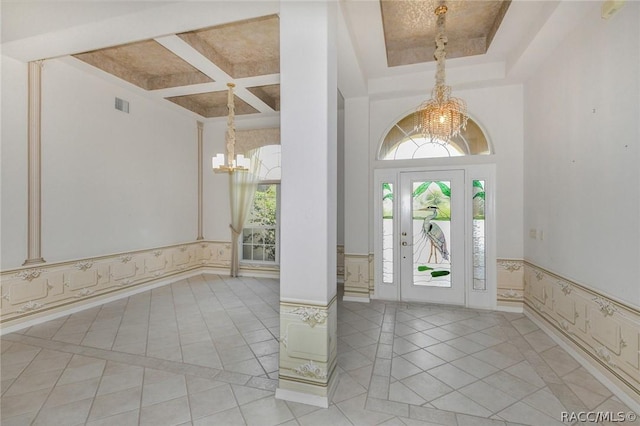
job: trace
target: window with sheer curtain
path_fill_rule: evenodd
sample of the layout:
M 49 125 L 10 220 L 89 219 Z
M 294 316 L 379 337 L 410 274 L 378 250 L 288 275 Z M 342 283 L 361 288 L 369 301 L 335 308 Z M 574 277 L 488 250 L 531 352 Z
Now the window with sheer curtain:
M 259 148 L 259 164 L 257 168 L 258 184 L 248 216 L 245 222 L 239 243 L 240 247 L 240 261 L 244 263 L 273 264 L 279 264 L 279 221 L 280 199 L 280 158 L 280 145 L 270 145 Z

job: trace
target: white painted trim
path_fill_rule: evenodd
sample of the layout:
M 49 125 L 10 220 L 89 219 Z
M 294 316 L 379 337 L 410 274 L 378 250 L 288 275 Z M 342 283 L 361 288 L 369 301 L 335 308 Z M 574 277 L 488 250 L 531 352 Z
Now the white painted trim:
M 542 321 L 535 317 L 532 313 L 525 309 L 523 313 L 528 318 L 549 336 L 555 342 L 568 353 L 600 382 L 633 411 L 640 414 L 640 401 L 635 400 L 605 375 L 595 368 L 591 362 L 577 351 L 559 336 L 549 327 Z
M 497 232 L 496 219 L 496 197 L 497 189 L 496 168 L 495 164 L 465 165 L 465 214 L 465 226 L 468 234 L 472 236 L 473 214 L 473 197 L 472 188 L 473 180 L 484 180 L 485 194 L 485 290 L 473 290 L 473 244 L 471 239 L 465 241 L 466 247 L 465 257 L 466 265 L 466 293 L 465 298 L 468 308 L 479 305 L 484 308 L 495 309 L 497 305 L 497 249 L 496 236 Z M 482 129 L 486 136 L 486 130 Z M 472 244 L 467 244 L 470 240 Z
M 310 300 L 306 299 L 289 298 L 285 298 L 281 297 L 280 299 L 280 303 L 294 304 L 309 305 L 323 307 L 328 307 L 331 303 L 334 298 L 335 298 L 336 294 L 331 295 L 329 300 L 325 301 Z
M 101 299 L 81 304 L 77 306 L 73 306 L 63 310 L 35 318 L 5 327 L 0 328 L 0 336 L 17 331 L 52 320 L 79 312 L 118 300 L 153 289 L 167 285 L 183 279 L 202 274 L 202 267 L 198 269 L 180 274 L 174 275 L 168 279 L 157 281 L 147 285 L 141 285 L 124 292 Z
M 328 408 L 337 387 L 339 380 L 339 376 L 334 373 L 334 379 L 330 381 L 327 396 L 320 396 L 292 390 L 286 389 L 279 387 L 276 389 L 275 398 L 288 401 L 306 404 L 323 408 Z
M 315 406 L 323 408 L 329 408 L 329 398 L 325 396 L 325 397 L 294 391 L 280 388 L 276 388 L 275 398 L 278 399 Z
M 347 296 L 343 296 L 342 300 L 348 302 L 355 302 L 366 303 L 370 303 L 370 298 L 368 297 L 361 297 Z
M 382 250 L 382 239 L 381 235 L 382 223 L 382 206 L 377 200 L 381 200 L 381 184 L 385 182 L 392 183 L 395 187 L 394 192 L 399 194 L 400 174 L 406 172 L 438 172 L 454 170 L 464 170 L 465 207 L 469 216 L 471 212 L 471 197 L 465 192 L 470 188 L 472 179 L 485 180 L 485 190 L 487 194 L 485 201 L 485 238 L 486 250 L 485 254 L 486 290 L 482 291 L 473 290 L 471 249 L 465 240 L 465 268 L 467 269 L 465 279 L 465 299 L 464 306 L 470 308 L 497 309 L 497 297 L 498 285 L 497 280 L 496 205 L 497 180 L 495 160 L 491 156 L 487 156 L 487 163 L 478 162 L 473 164 L 456 164 L 436 166 L 397 167 L 402 161 L 375 161 L 373 172 L 373 194 L 372 209 L 374 217 L 372 221 L 374 246 L 374 299 L 397 301 L 401 300 L 399 279 L 400 269 L 394 266 L 394 284 L 382 284 L 382 272 L 381 268 Z M 394 265 L 400 265 L 399 243 L 397 239 L 400 232 L 399 219 L 394 222 Z M 465 239 L 469 233 L 469 217 L 465 217 Z M 482 161 L 481 155 L 455 158 L 471 158 Z M 393 205 L 396 216 L 401 217 L 398 213 L 400 207 Z M 395 204 L 400 201 L 394 200 Z
M 399 175 L 397 170 L 381 170 L 375 169 L 373 175 L 373 212 L 374 216 L 372 221 L 374 246 L 373 267 L 374 292 L 375 298 L 385 300 L 396 301 L 400 300 L 399 277 L 398 269 L 394 269 L 393 278 L 393 283 L 383 283 L 382 258 L 383 245 L 382 232 L 382 203 L 377 201 L 382 200 L 382 183 L 388 183 L 392 184 L 396 193 L 399 187 Z M 400 244 L 398 240 L 399 230 L 399 220 L 394 220 L 393 229 L 393 245 L 394 249 L 393 260 L 394 267 L 400 263 L 400 256 L 396 247 Z M 394 199 L 394 215 L 397 209 L 396 203 L 400 201 Z
M 229 276 L 230 269 L 227 266 L 223 267 L 221 267 L 201 266 L 196 270 L 200 272 L 198 273 L 205 274 L 212 274 L 225 276 Z
M 280 269 L 272 269 L 256 267 L 249 266 L 247 265 L 244 269 L 241 264 L 239 272 L 239 277 L 271 278 L 279 280 L 280 274 Z
M 524 313 L 523 306 L 518 307 L 514 306 L 502 306 L 498 305 L 494 308 L 494 310 L 503 312 L 520 313 Z

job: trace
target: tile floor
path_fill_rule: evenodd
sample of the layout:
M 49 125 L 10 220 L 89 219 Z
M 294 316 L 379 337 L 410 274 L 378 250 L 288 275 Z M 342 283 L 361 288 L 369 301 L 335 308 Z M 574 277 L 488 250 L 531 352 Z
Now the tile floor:
M 237 425 L 509 425 L 513 424 L 548 425 L 561 424 L 561 411 L 627 411 L 626 407 L 573 359 L 523 315 L 432 305 L 373 301 L 369 304 L 338 302 L 338 356 L 339 384 L 330 407 L 325 409 L 274 399 L 278 369 L 279 285 L 277 280 L 202 275 L 3 336 L 1 343 L 1 425 Z

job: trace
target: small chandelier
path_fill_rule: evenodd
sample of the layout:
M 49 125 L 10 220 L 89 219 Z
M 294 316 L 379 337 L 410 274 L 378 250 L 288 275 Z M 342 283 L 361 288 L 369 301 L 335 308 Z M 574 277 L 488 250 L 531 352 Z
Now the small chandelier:
M 212 158 L 212 166 L 215 173 L 232 173 L 235 171 L 247 171 L 250 167 L 250 159 L 243 156 L 245 155 L 238 155 L 234 159 L 235 145 L 235 126 L 234 122 L 235 116 L 235 112 L 233 88 L 236 86 L 232 83 L 228 83 L 228 102 L 227 100 L 228 111 L 226 139 L 226 163 L 225 160 L 225 155 L 221 153 Z
M 451 87 L 445 85 L 445 60 L 446 56 L 445 45 L 448 41 L 445 32 L 445 14 L 449 8 L 442 4 L 433 11 L 437 17 L 436 49 L 434 54 L 437 64 L 437 69 L 435 77 L 436 84 L 432 91 L 430 99 L 421 104 L 415 114 L 416 130 L 432 140 L 439 140 L 446 143 L 466 128 L 468 118 L 465 101 L 451 96 Z

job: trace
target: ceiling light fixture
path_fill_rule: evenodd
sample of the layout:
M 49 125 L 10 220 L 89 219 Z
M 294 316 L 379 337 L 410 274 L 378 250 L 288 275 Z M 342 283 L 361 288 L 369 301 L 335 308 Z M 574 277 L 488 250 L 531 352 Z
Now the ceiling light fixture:
M 442 4 L 433 11 L 437 17 L 436 49 L 434 54 L 437 64 L 437 69 L 435 77 L 436 84 L 432 91 L 430 99 L 421 104 L 416 112 L 416 130 L 432 140 L 447 142 L 466 128 L 468 118 L 466 104 L 464 100 L 451 96 L 451 87 L 445 85 L 445 60 L 446 56 L 445 45 L 448 41 L 445 32 L 445 15 L 448 9 L 446 5 Z
M 234 122 L 235 118 L 234 93 L 233 94 L 234 83 L 227 83 L 228 91 L 228 100 L 227 104 L 228 108 L 227 129 L 226 136 L 226 163 L 225 160 L 225 155 L 221 153 L 212 158 L 212 164 L 214 172 L 219 173 L 232 173 L 235 171 L 246 171 L 250 168 L 251 161 L 243 155 L 238 155 L 234 159 L 235 151 L 235 142 L 236 138 L 235 133 L 235 126 Z

